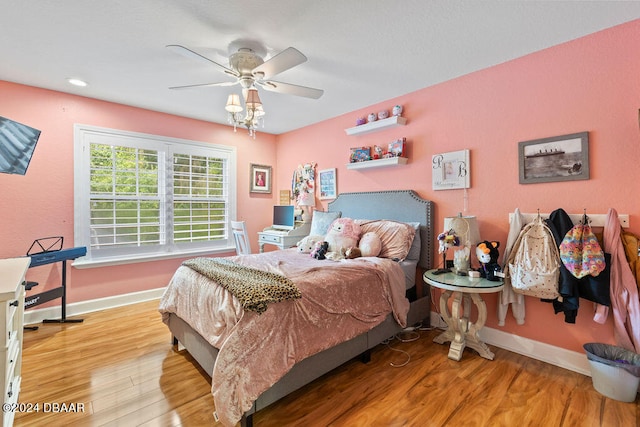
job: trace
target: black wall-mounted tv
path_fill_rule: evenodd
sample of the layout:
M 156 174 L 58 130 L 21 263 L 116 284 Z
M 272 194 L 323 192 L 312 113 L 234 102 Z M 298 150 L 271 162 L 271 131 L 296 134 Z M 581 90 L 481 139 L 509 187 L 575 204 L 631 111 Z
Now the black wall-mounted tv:
M 27 169 L 32 157 L 35 148 L 41 133 L 41 131 L 28 126 L 0 116 L 0 172 L 4 173 L 25 175 Z

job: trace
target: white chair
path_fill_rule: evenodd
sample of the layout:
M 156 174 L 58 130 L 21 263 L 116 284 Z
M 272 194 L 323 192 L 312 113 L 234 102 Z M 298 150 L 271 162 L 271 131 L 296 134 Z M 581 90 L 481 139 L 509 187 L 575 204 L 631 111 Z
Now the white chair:
M 233 235 L 235 242 L 236 247 L 236 251 L 238 255 L 245 255 L 251 253 L 251 249 L 249 239 L 246 228 L 246 225 L 244 221 L 231 221 L 231 226 Z

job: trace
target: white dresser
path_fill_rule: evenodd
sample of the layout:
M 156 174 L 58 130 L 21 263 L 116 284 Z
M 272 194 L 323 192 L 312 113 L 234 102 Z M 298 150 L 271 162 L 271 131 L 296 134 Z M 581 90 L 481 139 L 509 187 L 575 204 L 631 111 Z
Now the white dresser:
M 21 379 L 22 346 L 23 334 L 24 299 L 25 293 L 24 280 L 26 272 L 30 265 L 30 257 L 20 257 L 22 258 L 0 259 L 0 318 L 1 330 L 4 335 L 4 339 L 0 348 L 0 373 L 2 377 L 3 395 L 2 401 L 3 405 L 2 426 L 7 427 L 13 424 L 15 412 L 12 407 L 17 406 Z

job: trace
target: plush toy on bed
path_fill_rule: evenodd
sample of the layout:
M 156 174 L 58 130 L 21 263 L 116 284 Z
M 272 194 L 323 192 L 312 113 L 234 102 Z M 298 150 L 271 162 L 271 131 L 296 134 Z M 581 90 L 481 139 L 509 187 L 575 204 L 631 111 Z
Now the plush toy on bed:
M 326 259 L 326 256 L 328 248 L 328 243 L 325 241 L 320 241 L 315 243 L 315 245 L 313 250 L 311 251 L 310 256 L 314 258 L 319 260 L 323 260 Z
M 308 254 L 312 252 L 317 242 L 321 242 L 325 239 L 321 236 L 317 235 L 310 235 L 305 237 L 296 244 L 298 252 Z
M 499 281 L 500 277 L 496 273 L 502 272 L 498 262 L 499 253 L 498 248 L 500 244 L 496 241 L 488 242 L 490 241 L 483 241 L 478 243 L 476 249 L 476 255 L 482 266 L 477 270 L 480 272 L 481 277 L 491 281 Z
M 350 247 L 358 247 L 358 243 L 361 235 L 361 229 L 359 224 L 355 223 L 353 219 L 349 218 L 338 218 L 332 222 L 332 223 L 327 234 L 324 239 L 328 244 L 328 252 L 343 253 Z
M 377 257 L 381 252 L 382 247 L 382 243 L 380 238 L 377 233 L 371 231 L 363 234 L 360 239 L 358 246 L 363 257 Z
M 344 256 L 345 259 L 354 259 L 362 256 L 362 254 L 361 250 L 357 247 L 351 247 L 347 249 L 346 250 Z

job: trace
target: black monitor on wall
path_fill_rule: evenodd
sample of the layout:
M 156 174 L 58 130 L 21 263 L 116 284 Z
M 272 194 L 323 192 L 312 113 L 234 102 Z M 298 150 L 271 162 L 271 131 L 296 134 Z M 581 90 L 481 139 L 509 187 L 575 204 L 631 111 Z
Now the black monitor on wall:
M 25 175 L 40 135 L 41 131 L 1 116 L 0 117 L 0 172 L 3 173 Z

